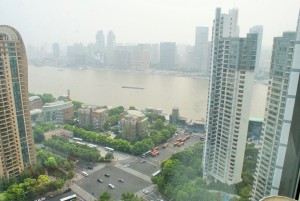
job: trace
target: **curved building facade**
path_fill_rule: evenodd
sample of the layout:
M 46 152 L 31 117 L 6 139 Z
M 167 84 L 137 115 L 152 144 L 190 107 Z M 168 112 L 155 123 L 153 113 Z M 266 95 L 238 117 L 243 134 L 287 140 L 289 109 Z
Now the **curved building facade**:
M 19 174 L 25 167 L 35 163 L 35 158 L 34 143 L 31 124 L 28 91 L 28 67 L 25 47 L 20 34 L 13 28 L 2 24 L 0 27 L 0 178 L 4 177 L 8 178 Z

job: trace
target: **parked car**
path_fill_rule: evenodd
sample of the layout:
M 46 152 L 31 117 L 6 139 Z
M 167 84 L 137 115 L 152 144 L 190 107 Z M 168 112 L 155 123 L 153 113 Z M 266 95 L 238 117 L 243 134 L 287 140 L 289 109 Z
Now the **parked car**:
M 143 163 L 147 162 L 144 160 L 139 161 L 142 163 Z
M 110 174 L 106 174 L 108 173 L 104 174 L 105 177 L 110 177 Z
M 97 182 L 102 183 L 103 183 L 103 180 L 98 178 L 97 181 Z
M 142 191 L 144 192 L 142 193 L 149 194 L 149 191 L 145 190 Z
M 92 166 L 88 166 L 87 169 L 92 170 L 93 170 L 93 167 Z
M 108 184 L 108 187 L 112 189 L 116 188 L 115 187 L 114 185 L 110 184 Z
M 118 179 L 119 182 L 124 183 L 124 180 L 122 179 Z

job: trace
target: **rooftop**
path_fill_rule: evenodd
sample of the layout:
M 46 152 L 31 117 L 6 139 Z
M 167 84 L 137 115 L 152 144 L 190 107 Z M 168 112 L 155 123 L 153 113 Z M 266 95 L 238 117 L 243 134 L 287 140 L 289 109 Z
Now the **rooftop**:
M 126 111 L 128 115 L 139 117 L 145 117 L 145 116 L 141 111 L 137 110 L 128 110 Z

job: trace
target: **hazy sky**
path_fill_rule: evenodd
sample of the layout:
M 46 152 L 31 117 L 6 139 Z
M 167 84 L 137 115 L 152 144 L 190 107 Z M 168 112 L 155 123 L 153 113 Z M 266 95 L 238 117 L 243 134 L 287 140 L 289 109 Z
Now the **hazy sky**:
M 283 31 L 295 31 L 300 4 L 300 0 L 184 0 L 0 0 L 1 5 L 0 16 L 0 24 L 5 24 L 15 27 L 21 34 L 26 44 L 38 45 L 45 44 L 51 45 L 54 42 L 58 42 L 64 45 L 69 45 L 75 42 L 82 42 L 85 44 L 95 41 L 95 37 L 97 30 L 103 30 L 106 35 L 109 29 L 114 31 L 118 43 L 158 43 L 161 41 L 173 41 L 179 43 L 194 44 L 196 26 L 208 26 L 211 36 L 211 29 L 216 7 L 221 7 L 223 13 L 232 8 L 239 8 L 239 23 L 241 32 L 240 36 L 245 36 L 251 26 L 258 25 L 264 25 L 263 45 L 272 46 L 272 41 L 274 36 L 280 36 Z

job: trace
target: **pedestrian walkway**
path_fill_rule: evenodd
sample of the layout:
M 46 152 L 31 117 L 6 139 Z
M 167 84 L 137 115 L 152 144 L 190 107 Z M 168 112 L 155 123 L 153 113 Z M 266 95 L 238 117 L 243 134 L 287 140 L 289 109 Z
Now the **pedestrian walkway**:
M 98 199 L 96 198 L 92 195 L 87 192 L 76 184 L 74 182 L 70 187 L 74 193 L 75 192 L 77 194 L 86 201 L 94 201 Z
M 139 172 L 128 167 L 125 167 L 121 164 L 115 164 L 114 166 L 133 175 L 142 179 L 148 182 L 152 183 L 151 179 L 150 177 Z
M 150 193 L 156 190 L 156 189 L 155 185 L 151 185 L 143 189 L 138 191 L 139 192 L 134 193 L 139 197 L 143 197 L 147 191 L 147 193 Z

